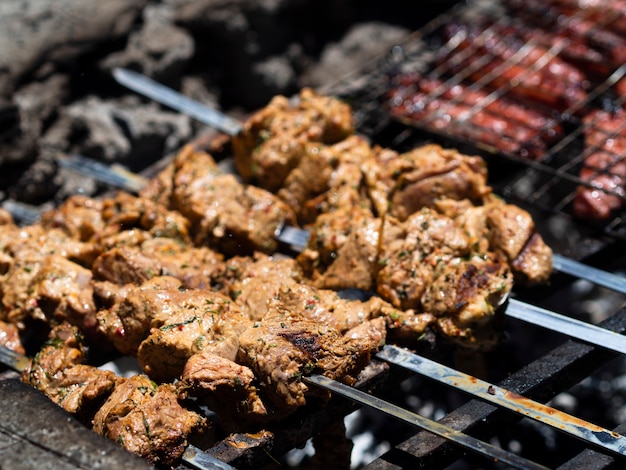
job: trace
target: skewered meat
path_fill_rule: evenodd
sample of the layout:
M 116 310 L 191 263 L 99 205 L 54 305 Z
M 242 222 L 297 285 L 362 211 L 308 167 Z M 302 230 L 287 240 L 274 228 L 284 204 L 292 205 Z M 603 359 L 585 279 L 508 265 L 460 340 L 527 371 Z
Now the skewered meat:
M 179 395 L 184 398 L 191 396 L 196 398 L 211 409 L 218 411 L 222 425 L 226 430 L 238 431 L 250 424 L 255 425 L 267 421 L 268 411 L 259 395 L 258 382 L 256 377 L 250 368 L 209 352 L 199 352 L 190 357 L 186 363 L 177 387 Z
M 439 60 L 445 63 L 450 74 L 467 73 L 472 80 L 485 82 L 484 76 L 489 76 L 490 80 L 485 84 L 493 89 L 504 88 L 510 96 L 514 96 L 523 101 L 527 100 L 545 106 L 549 109 L 564 110 L 586 100 L 587 96 L 585 89 L 587 83 L 585 75 L 573 65 L 567 63 L 550 51 L 537 44 L 526 44 L 523 40 L 513 37 L 502 37 L 489 30 L 484 31 L 477 26 L 455 23 L 446 24 L 444 36 L 453 47 L 452 51 L 443 55 Z
M 231 299 L 219 293 L 197 289 L 183 291 L 173 290 L 166 292 L 160 291 L 155 295 L 144 299 L 152 311 L 169 310 L 167 317 L 160 326 L 153 318 L 150 331 L 138 347 L 137 357 L 144 372 L 159 382 L 172 381 L 180 376 L 188 359 L 194 354 L 200 352 L 210 353 L 232 361 L 236 360 L 239 343 L 239 336 L 251 323 Z
M 263 378 L 260 382 L 261 390 L 267 397 L 270 408 L 276 415 L 283 416 L 306 403 L 305 394 L 320 393 L 316 390 L 310 390 L 301 380 L 303 374 L 316 372 L 349 384 L 354 383 L 357 375 L 369 362 L 373 353 L 381 346 L 380 341 L 374 341 L 369 337 L 345 337 L 332 327 L 304 317 L 300 312 L 293 312 L 279 299 L 273 299 L 270 303 L 266 316 L 244 331 L 239 338 L 240 346 L 238 361 L 252 369 L 257 376 Z
M 103 201 L 98 199 L 91 198 L 81 195 L 73 195 L 64 201 L 58 208 L 44 212 L 41 217 L 41 225 L 47 228 L 57 228 L 63 230 L 70 238 L 82 241 L 87 241 L 97 234 L 101 233 L 104 227 L 104 222 L 102 214 L 103 206 Z
M 478 202 L 492 190 L 487 184 L 487 169 L 484 160 L 479 157 L 465 155 L 453 150 L 445 149 L 438 145 L 430 144 L 399 154 L 386 149 L 377 153 L 375 164 L 365 166 L 366 177 L 369 193 L 375 205 L 378 214 L 383 215 L 387 213 L 401 220 L 406 220 L 410 215 L 423 207 L 431 207 L 436 200 L 444 197 L 452 199 L 467 199 Z
M 302 271 L 294 258 L 286 258 L 277 259 L 273 257 L 260 255 L 242 266 L 243 270 L 225 287 L 224 292 L 235 301 L 245 315 L 252 320 L 258 320 L 266 314 L 269 300 L 273 297 L 280 287 L 293 285 L 302 280 Z
M 97 251 L 93 244 L 81 242 L 70 238 L 59 229 L 46 230 L 40 224 L 21 228 L 12 225 L 0 226 L 0 242 L 2 246 L 3 270 L 0 291 L 4 308 L 1 319 L 23 326 L 29 320 L 48 321 L 54 324 L 67 320 L 84 328 L 85 333 L 94 331 L 95 324 L 95 307 L 90 297 L 90 289 L 91 271 L 79 262 L 92 260 Z
M 373 149 L 363 137 L 352 135 L 334 145 L 325 145 L 314 143 L 307 144 L 298 165 L 288 174 L 282 187 L 277 191 L 277 195 L 290 206 L 296 214 L 299 223 L 304 226 L 313 222 L 318 215 L 331 212 L 343 207 L 371 207 L 366 192 L 366 186 L 361 167 L 374 159 Z
M 376 268 L 378 252 L 379 235 L 381 220 L 374 217 L 369 210 L 358 207 L 351 209 L 347 208 L 339 209 L 333 212 L 321 214 L 311 227 L 309 239 L 306 247 L 297 257 L 304 274 L 313 285 L 330 289 L 343 289 L 354 288 L 366 290 L 373 290 L 373 273 Z
M 241 132 L 232 138 L 232 145 L 237 170 L 245 182 L 253 183 L 272 192 L 279 190 L 290 171 L 297 166 L 304 152 L 306 144 L 310 142 L 318 142 L 324 144 L 333 144 L 342 140 L 354 132 L 351 108 L 335 98 L 317 95 L 313 90 L 305 88 L 300 93 L 296 104 L 290 103 L 286 97 L 277 96 L 265 107 L 247 120 Z
M 121 381 L 95 415 L 93 421 L 93 430 L 99 434 L 121 444 L 126 449 L 146 459 L 151 463 L 163 466 L 174 465 L 179 461 L 188 443 L 188 437 L 193 433 L 205 431 L 207 427 L 207 420 L 199 414 L 181 406 L 173 384 L 156 384 L 146 375 L 137 375 Z
M 497 309 L 510 291 L 514 272 L 521 271 L 530 279 L 550 272 L 548 256 L 525 213 L 494 206 L 483 160 L 433 145 L 402 154 L 372 146 L 353 134 L 347 108 L 338 101 L 304 92 L 297 110 L 280 100 L 239 136 L 239 152 L 249 151 L 261 143 L 268 172 L 249 171 L 250 179 L 260 175 L 277 193 L 239 183 L 233 175 L 223 175 L 210 155 L 186 146 L 139 197 L 122 194 L 96 202 L 78 196 L 44 217 L 42 224 L 24 231 L 10 224 L 0 227 L 3 301 L 11 301 L 6 289 L 24 280 L 26 286 L 38 286 L 37 297 L 18 290 L 19 308 L 4 319 L 23 321 L 35 310 L 43 321 L 65 322 L 52 332 L 63 340 L 47 346 L 24 377 L 94 424 L 95 430 L 159 465 L 174 465 L 192 432 L 205 430 L 207 420 L 180 405 L 187 397 L 214 408 L 227 429 L 235 431 L 284 417 L 315 397 L 327 398 L 327 394 L 306 386 L 301 375 L 316 372 L 351 385 L 386 340 L 411 344 L 433 330 L 468 347 L 490 346 L 496 336 Z M 144 374 L 126 380 L 84 365 L 84 349 L 62 331 L 83 331 L 88 323 L 72 316 L 55 316 L 83 295 L 90 300 L 99 332 L 122 354 L 137 356 Z M 270 256 L 276 249 L 275 230 L 297 219 L 302 223 L 313 222 L 309 247 L 296 260 Z M 366 300 L 348 300 L 326 287 L 379 291 Z M 272 152 L 290 140 L 298 142 L 283 162 Z M 32 277 L 19 277 L 16 270 L 32 258 L 37 264 Z M 60 267 L 70 275 L 44 289 L 54 267 Z M 240 156 L 239 163 L 254 165 L 256 156 Z M 521 241 L 528 234 L 540 242 Z M 256 139 L 267 137 L 268 147 Z
M 212 157 L 208 154 L 194 150 L 192 146 L 186 146 L 176 157 L 173 163 L 173 168 L 165 171 L 171 172 L 173 184 L 169 207 L 178 211 L 190 221 L 195 245 L 207 245 L 229 256 L 249 254 L 256 250 L 268 253 L 274 252 L 278 246 L 273 234 L 282 226 L 295 223 L 295 216 L 290 208 L 276 196 L 260 188 L 248 185 L 242 185 L 232 174 L 220 174 Z
M 156 464 L 171 465 L 179 460 L 187 444 L 187 438 L 191 433 L 205 431 L 208 425 L 206 418 L 181 406 L 173 385 L 167 384 L 158 386 L 144 374 L 126 379 L 117 376 L 112 372 L 83 364 L 86 355 L 84 342 L 76 328 L 64 323 L 50 331 L 50 340 L 33 359 L 30 366 L 22 372 L 22 380 L 40 390 L 70 413 L 74 414 L 84 423 L 100 434 L 113 440 L 128 450 L 137 454 Z
M 606 220 L 617 210 L 623 207 L 626 203 L 626 161 L 623 156 L 626 149 L 626 111 L 619 109 L 612 113 L 597 109 L 586 116 L 583 122 L 585 135 L 585 142 L 588 154 L 585 158 L 580 174 L 582 180 L 588 182 L 590 186 L 582 185 L 578 186 L 573 206 L 574 213 L 581 218 L 599 221 Z
M 121 285 L 126 284 L 140 284 L 156 276 L 170 276 L 182 280 L 187 287 L 209 287 L 211 278 L 217 275 L 223 267 L 223 255 L 205 247 L 196 247 L 182 244 L 170 238 L 148 238 L 136 246 L 125 244 L 117 245 L 103 252 L 93 263 L 92 270 L 97 280 L 102 280 Z
M 547 281 L 551 272 L 552 258 L 552 251 L 537 232 L 533 219 L 528 212 L 512 204 L 507 204 L 496 196 L 491 195 L 480 205 L 473 205 L 465 201 L 457 201 L 449 199 L 439 200 L 435 205 L 438 211 L 454 219 L 457 224 L 469 236 L 469 244 L 477 252 L 494 251 L 503 255 L 509 264 L 517 282 L 527 285 L 539 284 Z
M 22 381 L 31 385 L 44 393 L 53 401 L 70 413 L 74 414 L 86 424 L 90 424 L 94 414 L 119 381 L 113 372 L 98 369 L 84 364 L 86 357 L 86 353 L 84 341 L 77 328 L 66 323 L 62 323 L 50 331 L 48 343 L 41 349 L 33 359 L 29 367 L 22 372 Z

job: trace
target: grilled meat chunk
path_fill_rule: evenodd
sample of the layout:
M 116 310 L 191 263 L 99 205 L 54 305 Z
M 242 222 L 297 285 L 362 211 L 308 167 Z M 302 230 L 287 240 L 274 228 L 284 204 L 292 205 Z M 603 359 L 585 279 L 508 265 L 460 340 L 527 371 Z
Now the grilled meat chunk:
M 0 344 L 20 354 L 26 354 L 25 349 L 22 343 L 19 330 L 15 324 L 2 321 L 0 321 Z
M 408 310 L 414 308 L 421 310 L 421 297 L 435 278 L 437 269 L 459 258 L 468 257 L 471 252 L 469 241 L 463 230 L 455 224 L 453 220 L 430 209 L 426 208 L 414 214 L 404 223 L 390 217 L 386 219 L 382 238 L 376 277 L 376 292 L 397 308 Z
M 287 176 L 299 163 L 305 151 L 306 143 L 317 142 L 324 144 L 333 144 L 342 140 L 354 132 L 351 108 L 335 98 L 318 95 L 311 89 L 305 88 L 300 93 L 297 101 L 294 105 L 284 96 L 275 96 L 269 104 L 246 121 L 241 132 L 232 138 L 232 145 L 237 170 L 245 182 L 253 183 L 274 193 L 282 186 Z
M 421 305 L 423 309 L 437 317 L 436 325 L 443 337 L 471 348 L 488 349 L 496 345 L 502 332 L 501 323 L 502 314 L 498 310 L 505 302 L 512 288 L 513 280 L 509 267 L 505 260 L 496 254 L 487 253 L 473 256 L 469 259 L 454 258 L 435 271 L 432 283 L 428 286 L 421 298 Z
M 148 237 L 136 247 L 130 244 L 118 244 L 103 252 L 94 262 L 92 269 L 96 278 L 118 284 L 140 284 L 156 276 L 170 276 L 182 280 L 187 287 L 208 287 L 213 276 L 222 269 L 223 256 L 207 247 L 196 247 L 183 244 L 176 240 L 169 238 L 152 238 Z
M 190 357 L 185 366 L 180 381 L 177 386 L 180 395 L 184 397 L 191 396 L 197 398 L 220 416 L 220 421 L 223 427 L 227 430 L 239 431 L 248 424 L 254 425 L 266 420 L 268 412 L 259 394 L 257 378 L 250 368 L 209 352 L 200 352 Z
M 312 223 L 319 214 L 331 212 L 343 207 L 360 207 L 367 208 L 371 206 L 362 168 L 368 162 L 373 165 L 374 152 L 366 140 L 360 136 L 352 135 L 335 144 L 329 146 L 318 143 L 308 143 L 298 164 L 287 176 L 277 195 L 295 211 L 299 224 L 304 225 Z
M 517 282 L 528 285 L 546 282 L 552 273 L 552 251 L 545 243 L 537 231 L 531 216 L 528 212 L 517 206 L 505 203 L 502 199 L 495 196 L 486 197 L 483 205 L 473 205 L 466 201 L 440 200 L 436 206 L 440 212 L 454 219 L 457 224 L 464 230 L 469 237 L 471 246 L 478 252 L 492 251 L 502 254 L 508 262 Z
M 98 408 L 113 390 L 119 380 L 114 373 L 83 364 L 86 358 L 85 343 L 77 328 L 65 323 L 52 329 L 49 336 L 49 340 L 33 359 L 29 367 L 22 372 L 21 379 L 46 394 L 50 399 L 85 423 L 90 424 L 93 416 Z
M 67 320 L 82 327 L 86 333 L 94 334 L 95 320 L 95 307 L 90 296 L 91 271 L 82 265 L 92 259 L 97 251 L 93 244 L 81 242 L 70 238 L 60 229 L 44 229 L 40 224 L 21 228 L 10 225 L 0 226 L 0 241 L 3 265 L 0 286 L 0 293 L 4 308 L 0 319 L 20 325 L 29 320 L 48 321 L 54 324 Z
M 121 301 L 114 304 L 110 309 L 102 309 L 97 312 L 99 327 L 102 332 L 122 354 L 134 356 L 141 342 L 149 335 L 151 328 L 157 328 L 163 325 L 177 307 L 176 303 L 179 299 L 182 282 L 175 278 L 167 276 L 160 276 L 151 279 L 138 286 L 134 286 L 121 297 Z
M 211 156 L 205 153 L 194 151 L 191 146 L 187 146 L 177 156 L 174 162 L 172 208 L 179 211 L 191 221 L 193 235 L 193 240 L 196 245 L 207 245 L 229 256 L 249 254 L 257 250 L 268 253 L 274 252 L 278 246 L 273 234 L 282 226 L 295 223 L 295 214 L 287 205 L 274 195 L 260 188 L 241 184 L 233 175 L 216 173 L 215 163 Z
M 251 323 L 231 299 L 219 293 L 196 289 L 164 293 L 154 300 L 162 304 L 167 302 L 170 313 L 160 326 L 153 321 L 149 335 L 142 341 L 137 350 L 137 358 L 144 372 L 158 382 L 172 381 L 180 376 L 188 359 L 197 352 L 207 352 L 234 361 L 237 355 L 239 336 Z M 153 306 L 158 309 L 158 303 Z
M 353 208 L 342 208 L 330 213 L 321 214 L 311 227 L 309 240 L 306 247 L 297 257 L 305 276 L 314 286 L 331 289 L 341 289 L 354 288 L 366 290 L 373 290 L 373 277 L 376 267 L 379 245 L 379 235 L 381 219 L 373 217 L 371 211 L 358 207 Z
M 305 318 L 297 312 L 290 311 L 279 299 L 270 302 L 268 315 L 243 332 L 239 338 L 240 345 L 238 357 L 238 362 L 250 368 L 259 379 L 261 390 L 267 398 L 266 406 L 272 417 L 280 417 L 290 413 L 306 403 L 306 395 L 320 392 L 309 389 L 301 380 L 302 375 L 314 372 L 320 373 L 337 380 L 350 384 L 354 383 L 357 375 L 369 362 L 380 343 L 369 338 L 346 337 L 330 326 Z
M 114 198 L 108 198 L 103 200 L 102 214 L 106 227 L 104 231 L 98 238 L 105 239 L 119 232 L 137 229 L 148 232 L 151 236 L 156 237 L 170 238 L 187 244 L 191 243 L 189 221 L 178 212 L 146 198 L 134 196 L 120 191 Z
M 199 414 L 181 406 L 173 384 L 157 385 L 146 375 L 138 375 L 121 381 L 95 415 L 93 421 L 93 431 L 118 443 L 128 450 L 146 459 L 150 462 L 162 466 L 171 466 L 178 463 L 188 443 L 188 439 L 191 434 L 206 431 L 208 424 L 206 419 Z
M 283 285 L 289 286 L 297 283 L 302 277 L 298 263 L 292 258 L 284 258 L 278 259 L 267 256 L 261 256 L 256 258 L 254 262 L 248 263 L 237 279 L 229 285 L 227 292 L 235 301 L 245 315 L 252 320 L 257 320 L 261 318 L 267 313 L 268 303 L 275 295 Z
M 57 228 L 63 230 L 70 238 L 82 241 L 88 241 L 97 234 L 101 233 L 104 228 L 105 223 L 102 215 L 103 204 L 102 200 L 92 198 L 81 195 L 73 195 L 57 208 L 53 210 L 46 211 L 42 214 L 40 224 L 46 228 Z
M 432 207 L 436 200 L 442 198 L 480 200 L 492 191 L 487 184 L 487 171 L 485 162 L 480 157 L 464 155 L 454 150 L 445 149 L 435 143 L 416 148 L 408 152 L 400 154 L 389 150 L 384 150 L 377 153 L 377 158 L 374 166 L 368 165 L 366 173 L 370 194 L 379 215 L 389 214 L 400 220 L 406 220 L 410 215 L 424 207 Z

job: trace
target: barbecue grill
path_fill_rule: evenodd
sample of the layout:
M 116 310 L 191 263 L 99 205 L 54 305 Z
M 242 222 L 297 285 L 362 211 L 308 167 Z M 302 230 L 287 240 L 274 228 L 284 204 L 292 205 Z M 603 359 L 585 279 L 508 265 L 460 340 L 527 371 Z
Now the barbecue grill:
M 495 149 L 485 142 L 460 138 L 458 134 L 430 127 L 428 122 L 394 118 L 384 108 L 391 78 L 402 71 L 440 72 L 447 83 L 453 83 L 460 74 L 442 75 L 447 65 L 434 62 L 447 45 L 441 36 L 443 27 L 455 21 L 490 23 L 513 21 L 512 15 L 492 0 L 458 5 L 438 16 L 383 57 L 321 91 L 344 98 L 352 105 L 359 131 L 378 144 L 402 150 L 428 142 L 438 142 L 485 158 L 489 165 L 490 183 L 498 194 L 531 212 L 543 236 L 556 253 L 610 272 L 619 272 L 625 267 L 626 213 L 623 209 L 601 223 L 582 220 L 572 213 L 572 202 L 577 188 L 589 184 L 578 176 L 587 154 L 581 139 L 586 129 L 574 107 L 553 112 L 566 131 L 539 161 Z M 510 392 L 544 403 L 569 390 L 604 367 L 623 362 L 621 354 L 599 346 L 569 339 L 566 335 L 532 326 L 508 317 L 505 329 L 508 335 L 495 351 L 458 356 L 454 350 L 429 341 L 421 342 L 419 353 L 451 367 L 478 376 Z M 478 439 L 513 449 L 516 437 L 528 432 L 528 418 L 521 408 L 515 412 L 473 397 L 471 383 L 451 387 L 406 371 L 379 357 L 372 362 L 355 388 L 407 407 L 406 392 L 444 398 L 442 407 L 447 412 L 438 422 Z M 275 428 L 255 435 L 232 434 L 206 450 L 208 454 L 238 468 L 256 468 L 265 465 L 294 448 L 300 448 L 311 438 L 341 424 L 343 417 L 360 407 L 352 401 L 335 395 L 328 404 L 312 402 Z M 433 433 L 398 424 L 393 447 L 365 466 L 369 469 L 408 468 L 440 468 L 450 465 L 490 468 L 501 468 L 496 456 L 479 456 Z M 547 456 L 545 444 L 525 445 L 518 452 L 523 457 L 550 467 L 571 468 L 608 468 L 619 465 L 624 457 L 557 432 L 558 455 Z M 572 317 L 592 321 L 579 306 L 585 296 L 579 294 L 580 281 L 568 274 L 555 273 L 549 286 L 534 288 L 515 288 L 514 301 L 523 301 Z M 594 84 L 588 95 L 590 101 L 576 106 L 601 106 L 610 100 L 614 107 L 622 103 L 609 89 L 624 76 L 626 68 L 616 65 Z M 622 293 L 617 295 L 598 323 L 601 327 L 621 334 L 626 333 L 626 310 Z M 610 295 L 601 287 L 588 296 Z M 502 96 L 506 90 L 490 90 L 490 96 Z M 612 427 L 617 424 L 608 421 L 595 424 Z M 626 432 L 623 424 L 614 430 L 619 433 Z M 484 76 L 484 84 L 490 83 L 490 76 Z M 188 469 L 189 462 L 180 465 Z

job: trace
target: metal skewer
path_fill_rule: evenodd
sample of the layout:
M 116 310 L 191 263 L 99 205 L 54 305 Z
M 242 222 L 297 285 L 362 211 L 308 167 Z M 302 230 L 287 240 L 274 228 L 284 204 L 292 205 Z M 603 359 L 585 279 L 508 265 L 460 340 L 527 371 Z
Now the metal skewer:
M 548 406 L 529 399 L 444 365 L 392 345 L 387 345 L 375 356 L 381 359 L 469 393 L 491 403 L 501 406 L 548 425 L 601 448 L 626 457 L 626 437 Z
M 423 429 L 457 444 L 473 452 L 518 469 L 545 469 L 546 467 L 468 435 L 460 432 L 450 427 L 411 412 L 367 393 L 320 375 L 311 375 L 302 378 L 305 383 L 316 385 L 348 398 L 356 402 L 383 412 L 398 419 Z

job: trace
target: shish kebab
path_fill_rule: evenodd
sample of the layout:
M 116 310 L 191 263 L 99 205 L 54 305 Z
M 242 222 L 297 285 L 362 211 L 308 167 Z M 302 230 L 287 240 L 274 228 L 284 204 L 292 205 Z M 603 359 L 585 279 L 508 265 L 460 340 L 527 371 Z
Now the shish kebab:
M 205 124 L 230 136 L 238 134 L 242 129 L 242 123 L 147 77 L 139 73 L 121 68 L 117 68 L 112 72 L 115 79 L 124 86 L 142 95 L 187 115 Z M 61 160 L 61 164 L 78 171 L 87 172 L 93 177 L 135 193 L 148 182 L 140 176 L 132 174 L 119 168 L 112 171 L 109 167 L 98 162 L 92 162 L 80 156 L 73 156 Z M 553 254 L 553 263 L 554 269 L 626 295 L 626 278 L 587 265 L 557 254 Z M 308 232 L 291 227 L 284 227 L 283 231 L 277 235 L 281 241 L 300 247 L 305 246 L 309 235 Z
M 284 329 L 286 326 L 283 326 Z M 271 234 L 270 233 L 270 235 L 271 235 Z
M 592 445 L 626 457 L 626 437 L 553 408 L 522 396 L 517 395 L 497 386 L 413 353 L 393 345 L 385 345 L 376 357 L 382 360 L 454 387 L 460 386 L 467 393 L 481 399 L 524 415 L 539 422 L 546 424 Z M 472 451 L 509 464 L 516 468 L 544 468 L 507 452 L 408 411 L 359 390 L 318 374 L 302 377 L 305 382 L 327 388 L 358 403 L 387 413 L 402 421 L 426 430 L 460 445 Z M 208 453 L 190 444 L 182 455 L 182 460 L 200 470 L 213 469 L 232 469 L 230 465 L 220 461 Z M 0 344 L 0 363 L 18 372 L 24 371 L 29 365 L 29 358 Z
M 453 442 L 477 454 L 506 464 L 521 470 L 529 469 L 542 470 L 548 468 L 517 455 L 441 424 L 401 408 L 357 389 L 328 378 L 322 375 L 314 374 L 302 379 L 308 382 L 331 390 L 360 404 L 385 412 L 398 419 L 414 426 L 424 429 Z M 182 456 L 183 462 L 199 470 L 230 470 L 234 468 L 193 445 L 189 444 Z M 22 372 L 29 364 L 28 358 L 0 344 L 0 362 L 18 372 Z M 604 448 L 626 455 L 626 450 L 617 450 L 624 446 L 616 447 L 614 444 L 626 439 L 613 433 L 609 436 L 612 443 L 603 445 Z M 604 435 L 609 432 L 589 423 L 588 434 L 600 432 Z M 551 410 L 556 414 L 561 413 L 556 410 Z M 588 441 L 595 444 L 594 439 Z
M 588 324 L 574 320 L 570 318 L 565 318 L 557 314 L 535 307 L 529 306 L 513 300 L 510 304 L 509 316 L 515 317 L 563 333 L 568 333 L 572 336 L 581 340 L 613 349 L 619 352 L 624 352 L 623 344 L 624 340 L 621 336 L 596 327 L 590 328 Z M 286 227 L 279 232 L 278 238 L 284 242 L 289 235 L 295 232 L 299 237 L 308 236 L 307 232 L 300 229 Z M 113 174 L 113 179 L 117 178 L 117 182 L 126 181 L 131 181 L 134 191 L 143 183 L 141 177 L 129 179 L 127 173 L 121 173 L 117 175 Z M 103 172 L 107 175 L 107 167 L 98 168 L 94 162 L 95 168 L 91 168 L 93 173 Z M 625 281 L 616 276 L 615 281 Z M 209 112 L 216 113 L 210 109 Z
M 508 299 L 504 311 L 506 316 L 562 334 L 586 343 L 614 351 L 626 355 L 626 337 L 622 335 L 598 326 L 569 317 L 543 308 L 514 299 Z M 72 163 L 70 167 L 85 174 L 85 167 L 97 172 L 99 176 L 106 175 L 105 180 L 115 180 L 121 188 L 125 188 L 131 192 L 137 189 L 137 182 L 142 182 L 142 176 L 132 175 L 132 179 L 128 179 L 128 175 L 121 176 L 109 167 L 94 161 L 80 157 L 72 157 Z M 294 227 L 284 227 L 275 235 L 278 240 L 296 250 L 301 250 L 306 244 L 309 234 L 307 230 Z M 18 219 L 28 223 L 33 223 L 38 220 L 40 213 L 36 208 L 21 204 L 11 202 L 5 203 L 4 208 L 14 215 Z M 623 292 L 623 278 L 597 269 L 599 278 L 607 278 L 609 285 L 615 285 L 615 290 Z M 359 295 L 368 294 L 364 292 Z

